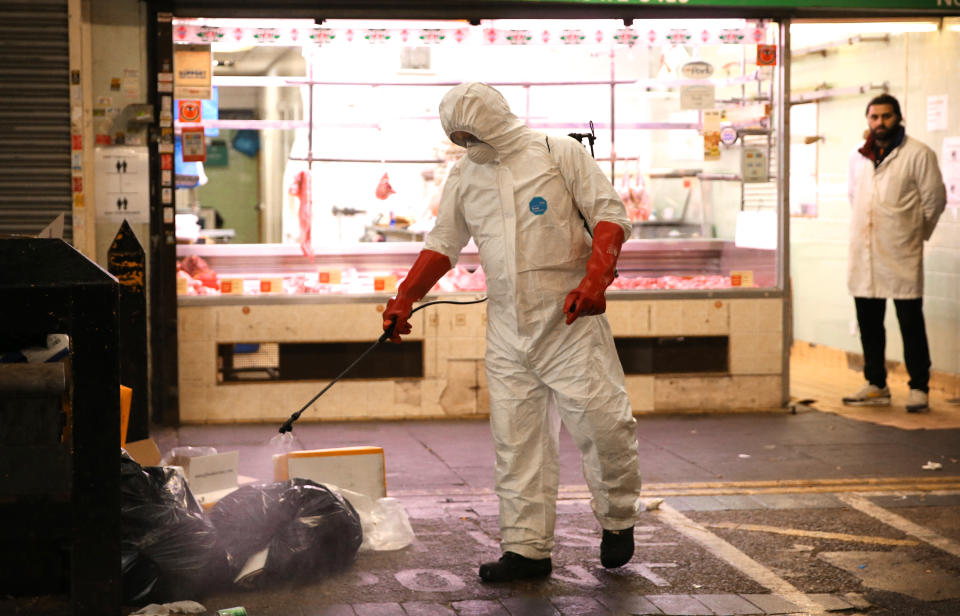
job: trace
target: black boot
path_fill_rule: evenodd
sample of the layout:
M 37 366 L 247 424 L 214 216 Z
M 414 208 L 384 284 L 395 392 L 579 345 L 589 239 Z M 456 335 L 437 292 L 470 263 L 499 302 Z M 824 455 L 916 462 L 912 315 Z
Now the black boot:
M 520 579 L 542 577 L 548 576 L 552 570 L 552 563 L 550 558 L 540 559 L 531 559 L 512 552 L 506 551 L 498 561 L 485 563 L 481 565 L 479 572 L 482 582 L 505 582 Z
M 634 551 L 634 528 L 631 526 L 630 528 L 616 531 L 607 530 L 603 530 L 601 545 L 601 563 L 606 568 L 614 568 L 619 567 L 629 562 L 633 555 Z

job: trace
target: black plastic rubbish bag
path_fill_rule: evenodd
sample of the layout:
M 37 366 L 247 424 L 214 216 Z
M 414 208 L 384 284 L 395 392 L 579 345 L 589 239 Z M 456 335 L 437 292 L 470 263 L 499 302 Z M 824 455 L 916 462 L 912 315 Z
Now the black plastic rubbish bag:
M 170 601 L 193 595 L 213 582 L 214 571 L 223 571 L 224 555 L 217 548 L 215 528 L 205 519 L 203 511 L 184 480 L 172 467 L 143 467 L 122 451 L 121 456 L 121 561 L 123 593 L 125 604 Z
M 215 527 L 232 576 L 239 585 L 254 587 L 291 581 L 315 580 L 350 566 L 353 562 L 362 540 L 362 527 L 356 511 L 342 496 L 324 486 L 306 479 L 295 478 L 288 481 L 244 486 L 221 499 L 210 512 L 210 519 Z M 265 559 L 250 559 L 267 549 Z

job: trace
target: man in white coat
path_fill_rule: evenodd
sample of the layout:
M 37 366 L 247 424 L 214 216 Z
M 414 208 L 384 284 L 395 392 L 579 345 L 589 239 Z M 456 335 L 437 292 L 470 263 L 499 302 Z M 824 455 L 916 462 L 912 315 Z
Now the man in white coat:
M 631 228 L 622 200 L 582 144 L 568 137 L 547 137 L 528 128 L 511 112 L 501 93 L 486 84 L 464 83 L 449 90 L 440 103 L 441 124 L 452 141 L 467 148 L 467 155 L 452 168 L 441 196 L 436 225 L 425 240 L 425 247 L 382 315 L 385 331 L 395 322 L 394 341 L 411 330 L 407 320 L 413 303 L 423 297 L 456 260 L 471 236 L 477 245 L 489 296 L 485 364 L 490 394 L 490 420 L 496 455 L 495 478 L 499 500 L 502 558 L 479 567 L 482 581 L 499 582 L 550 575 L 558 484 L 559 417 L 578 446 L 594 513 L 602 528 L 601 563 L 610 569 L 628 563 L 634 552 L 633 528 L 639 509 L 640 481 L 635 423 L 625 388 L 624 375 L 605 314 L 605 289 L 612 282 L 621 245 Z
M 852 210 L 848 286 L 854 298 L 864 357 L 864 373 L 867 383 L 857 392 L 843 399 L 844 404 L 860 406 L 889 405 L 891 400 L 886 381 L 884 318 L 887 298 L 893 298 L 900 327 L 910 390 L 906 406 L 908 413 L 928 410 L 930 356 L 922 308 L 923 282 L 923 243 L 930 238 L 946 203 L 946 192 L 935 153 L 921 142 L 905 135 L 899 103 L 892 95 L 884 94 L 871 100 L 866 111 L 869 130 L 865 143 L 851 158 L 848 190 Z

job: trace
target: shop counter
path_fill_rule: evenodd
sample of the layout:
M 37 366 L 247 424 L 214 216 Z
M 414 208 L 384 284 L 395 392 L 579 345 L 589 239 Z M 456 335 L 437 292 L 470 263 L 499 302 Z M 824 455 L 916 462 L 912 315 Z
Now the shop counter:
M 423 245 L 391 242 L 350 247 L 349 251 L 314 254 L 312 263 L 296 246 L 252 245 L 179 246 L 180 258 L 199 257 L 215 274 L 221 290 L 209 285 L 210 293 L 181 294 L 178 300 L 180 415 L 182 423 L 284 421 L 379 337 L 382 310 Z M 770 251 L 737 248 L 729 241 L 690 239 L 686 240 L 633 240 L 625 244 L 617 281 L 608 292 L 608 315 L 627 378 L 627 386 L 634 412 L 777 410 L 784 404 L 784 297 L 775 287 L 776 255 Z M 302 420 L 446 418 L 485 415 L 489 404 L 484 369 L 486 304 L 430 306 L 412 317 L 413 330 L 402 345 L 383 344 L 304 413 Z M 453 279 L 439 285 L 424 299 L 467 301 L 485 296 L 476 251 L 472 244 L 464 250 Z M 226 281 L 239 281 L 243 292 L 221 291 Z

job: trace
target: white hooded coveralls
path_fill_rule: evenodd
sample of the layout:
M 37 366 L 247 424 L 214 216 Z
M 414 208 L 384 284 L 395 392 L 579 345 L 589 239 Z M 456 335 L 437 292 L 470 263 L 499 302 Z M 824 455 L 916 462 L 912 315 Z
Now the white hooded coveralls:
M 851 154 L 848 193 L 852 209 L 848 272 L 848 288 L 853 297 L 876 298 L 915 299 L 923 296 L 923 242 L 931 237 L 946 202 L 946 193 L 935 153 L 920 141 L 904 136 L 902 143 L 890 152 L 875 169 L 871 160 L 856 151 Z
M 485 363 L 491 402 L 491 426 L 496 452 L 496 490 L 500 501 L 501 549 L 538 559 L 551 556 L 558 478 L 559 415 L 581 452 L 584 476 L 592 496 L 591 505 L 601 527 L 613 531 L 633 526 L 638 510 L 640 484 L 635 423 L 625 388 L 624 376 L 605 315 L 583 316 L 566 326 L 562 310 L 565 297 L 582 280 L 592 245 L 583 220 L 592 228 L 601 220 L 621 225 L 627 238 L 631 229 L 624 207 L 615 190 L 582 145 L 569 137 L 549 138 L 528 128 L 513 114 L 500 93 L 485 84 L 465 83 L 447 92 L 439 107 L 444 132 L 466 131 L 497 150 L 495 161 L 480 165 L 465 157 L 453 167 L 443 190 L 436 224 L 423 247 L 446 255 L 454 265 L 468 239 L 474 238 L 486 277 L 489 298 Z

